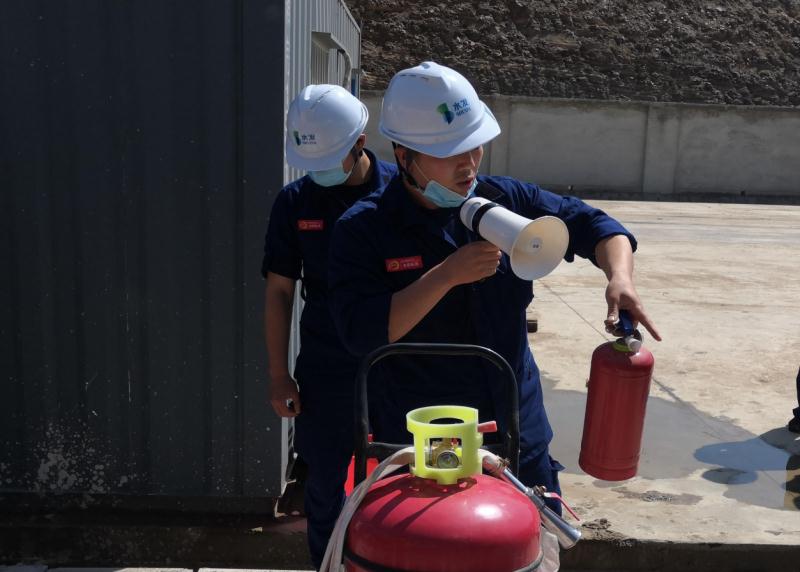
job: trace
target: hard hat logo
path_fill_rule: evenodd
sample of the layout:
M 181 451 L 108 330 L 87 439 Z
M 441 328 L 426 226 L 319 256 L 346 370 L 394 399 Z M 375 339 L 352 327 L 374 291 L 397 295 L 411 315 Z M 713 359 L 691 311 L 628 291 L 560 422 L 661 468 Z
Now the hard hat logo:
M 470 111 L 470 106 L 467 99 L 462 99 L 453 103 L 453 108 L 457 116 L 460 116 Z
M 451 104 L 453 109 L 452 112 L 447 103 L 442 103 L 437 107 L 437 111 L 441 114 L 448 125 L 452 123 L 456 116 L 464 115 L 470 111 L 470 106 L 467 99 L 462 99 Z
M 307 134 L 301 134 L 297 131 L 293 131 L 294 135 L 295 141 L 298 146 L 303 145 L 316 145 L 316 138 L 314 133 Z
M 442 103 L 437 107 L 437 111 L 442 115 L 446 123 L 449 124 L 455 119 L 455 115 L 448 107 L 447 103 Z

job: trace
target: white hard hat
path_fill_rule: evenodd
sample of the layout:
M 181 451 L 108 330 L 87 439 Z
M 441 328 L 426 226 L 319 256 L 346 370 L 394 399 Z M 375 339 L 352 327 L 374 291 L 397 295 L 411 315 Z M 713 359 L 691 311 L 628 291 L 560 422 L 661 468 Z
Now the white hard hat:
M 501 130 L 491 111 L 478 97 L 477 93 L 467 79 L 456 71 L 433 62 L 424 62 L 418 66 L 401 71 L 394 75 L 383 97 L 379 129 L 385 137 L 405 147 L 436 157 L 450 157 L 474 149 L 496 137 Z
M 287 116 L 285 149 L 287 162 L 292 166 L 304 170 L 319 171 L 333 168 L 340 164 L 363 132 L 368 120 L 368 112 L 366 106 L 341 86 L 325 84 L 316 85 L 312 84 L 305 87 L 291 103 Z

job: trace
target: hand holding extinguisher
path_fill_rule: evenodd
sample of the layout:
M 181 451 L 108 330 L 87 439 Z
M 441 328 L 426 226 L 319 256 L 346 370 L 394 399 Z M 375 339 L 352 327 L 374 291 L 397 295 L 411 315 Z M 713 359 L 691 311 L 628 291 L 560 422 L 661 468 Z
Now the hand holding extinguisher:
M 628 479 L 636 474 L 640 453 L 646 407 L 654 363 L 653 355 L 642 345 L 642 336 L 634 327 L 627 311 L 620 309 L 620 319 L 613 333 L 621 336 L 616 340 L 601 344 L 593 353 L 588 384 L 587 401 L 579 464 L 586 473 L 603 480 L 616 481 Z

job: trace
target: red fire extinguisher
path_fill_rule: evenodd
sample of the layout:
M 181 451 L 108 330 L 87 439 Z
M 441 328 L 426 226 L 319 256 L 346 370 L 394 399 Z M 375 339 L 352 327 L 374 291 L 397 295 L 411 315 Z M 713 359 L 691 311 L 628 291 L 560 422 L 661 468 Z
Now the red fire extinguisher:
M 588 474 L 596 478 L 609 481 L 618 481 L 631 478 L 636 474 L 639 460 L 646 408 L 654 364 L 653 354 L 641 345 L 641 336 L 634 329 L 627 311 L 620 311 L 620 327 L 624 336 L 614 341 L 605 343 L 596 348 L 592 356 L 579 465 Z

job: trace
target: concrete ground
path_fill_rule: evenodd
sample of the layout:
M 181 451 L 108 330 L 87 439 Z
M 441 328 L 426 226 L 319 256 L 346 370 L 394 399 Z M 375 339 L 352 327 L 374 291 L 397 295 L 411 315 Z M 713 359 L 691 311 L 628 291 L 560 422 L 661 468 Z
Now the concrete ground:
M 639 239 L 635 273 L 637 290 L 664 341 L 658 343 L 645 333 L 645 346 L 654 353 L 655 363 L 638 476 L 623 482 L 603 482 L 583 473 L 578 463 L 592 349 L 609 338 L 603 329 L 605 276 L 586 260 L 561 264 L 551 275 L 537 282 L 530 316 L 538 319 L 538 331 L 529 337 L 544 380 L 546 405 L 555 434 L 551 453 L 567 467 L 560 477 L 564 495 L 580 516 L 588 538 L 688 543 L 800 546 L 800 437 L 784 428 L 797 402 L 795 380 L 800 364 L 800 206 L 588 201 L 622 221 Z M 787 570 L 800 570 L 800 552 L 795 552 Z

